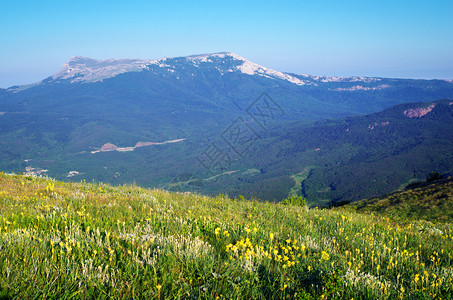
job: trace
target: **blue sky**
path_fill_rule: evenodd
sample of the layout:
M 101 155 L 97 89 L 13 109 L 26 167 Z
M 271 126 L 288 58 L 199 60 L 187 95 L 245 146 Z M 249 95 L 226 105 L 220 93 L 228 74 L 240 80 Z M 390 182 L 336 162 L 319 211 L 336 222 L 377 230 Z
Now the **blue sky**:
M 225 51 L 234 52 L 256 63 L 282 71 L 320 75 L 355 75 L 388 77 L 453 79 L 453 1 L 310 1 L 143 1 L 139 0 L 107 1 L 45 1 L 4 0 L 0 2 L 0 87 L 4 88 L 16 84 L 33 83 L 57 72 L 70 57 L 78 55 L 99 59 L 112 58 L 156 58 Z

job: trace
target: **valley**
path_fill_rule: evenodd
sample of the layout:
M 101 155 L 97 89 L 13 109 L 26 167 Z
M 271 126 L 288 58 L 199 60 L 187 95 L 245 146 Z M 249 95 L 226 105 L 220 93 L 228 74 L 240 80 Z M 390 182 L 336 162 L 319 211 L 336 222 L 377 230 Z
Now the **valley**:
M 450 134 L 446 128 L 452 123 L 449 102 L 453 95 L 453 83 L 443 80 L 417 80 L 365 77 L 343 77 L 288 74 L 261 66 L 233 53 L 219 53 L 151 60 L 112 60 L 99 61 L 82 57 L 74 57 L 64 65 L 62 71 L 35 84 L 11 87 L 0 92 L 0 111 L 5 112 L 0 118 L 0 169 L 9 172 L 28 172 L 26 168 L 46 171 L 45 175 L 62 180 L 94 180 L 115 184 L 136 183 L 146 187 L 158 187 L 178 191 L 189 191 L 212 195 L 227 194 L 233 197 L 241 195 L 269 201 L 279 201 L 291 194 L 305 196 L 311 206 L 321 206 L 337 201 L 353 201 L 393 191 L 403 183 L 423 176 L 433 170 L 447 174 L 452 173 Z M 239 146 L 238 141 L 248 141 L 247 146 Z M 298 174 L 310 167 L 310 174 Z M 180 182 L 179 177 L 192 178 Z M 207 159 L 213 167 L 206 167 Z

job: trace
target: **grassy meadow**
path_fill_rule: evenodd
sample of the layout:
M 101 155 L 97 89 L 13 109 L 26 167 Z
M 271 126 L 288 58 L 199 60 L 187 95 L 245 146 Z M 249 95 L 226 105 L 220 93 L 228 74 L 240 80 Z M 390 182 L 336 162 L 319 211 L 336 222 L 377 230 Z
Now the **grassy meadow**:
M 442 179 L 434 182 L 423 182 L 412 188 L 386 195 L 357 202 L 352 204 L 357 211 L 365 213 L 373 213 L 385 216 L 389 216 L 403 220 L 434 220 L 437 222 L 451 222 L 453 219 L 453 182 L 452 178 Z
M 84 298 L 199 299 L 385 299 L 453 299 L 453 226 L 450 222 L 411 221 L 404 219 L 390 219 L 384 215 L 358 213 L 351 207 L 328 209 L 308 209 L 304 207 L 260 202 L 256 200 L 232 199 L 223 195 L 210 197 L 188 193 L 171 193 L 161 190 L 143 189 L 137 186 L 112 186 L 101 183 L 64 183 L 45 178 L 0 173 L 0 298 Z

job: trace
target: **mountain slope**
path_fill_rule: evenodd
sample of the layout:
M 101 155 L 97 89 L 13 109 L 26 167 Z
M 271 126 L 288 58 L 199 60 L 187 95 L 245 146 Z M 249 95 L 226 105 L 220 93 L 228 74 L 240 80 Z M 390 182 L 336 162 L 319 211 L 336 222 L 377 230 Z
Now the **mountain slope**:
M 451 222 L 453 219 L 453 182 L 451 178 L 440 180 L 419 187 L 407 189 L 406 190 L 370 199 L 360 201 L 351 205 L 356 211 L 363 213 L 373 213 L 384 216 L 406 220 L 424 220 L 442 222 Z
M 228 299 L 284 299 L 288 298 L 393 299 L 431 298 L 435 295 L 444 299 L 451 298 L 452 281 L 453 229 L 451 223 L 437 224 L 420 221 L 392 222 L 386 218 L 361 214 L 342 208 L 331 210 L 308 209 L 301 207 L 228 198 L 224 196 L 211 197 L 146 189 L 135 186 L 114 186 L 98 183 L 62 183 L 50 179 L 0 174 L 0 298 L 67 298 L 76 299 L 99 298 L 144 298 L 171 299 L 180 298 L 213 299 L 217 297 Z
M 332 201 L 352 201 L 368 198 L 393 191 L 415 179 L 421 179 L 434 170 L 448 175 L 453 173 L 453 134 L 451 130 L 453 123 L 453 100 L 441 100 L 435 102 L 404 104 L 393 107 L 379 113 L 336 120 L 319 121 L 313 124 L 293 123 L 272 129 L 265 133 L 239 162 L 231 165 L 230 170 L 239 170 L 235 173 L 218 179 L 215 185 L 217 189 L 224 187 L 232 195 L 244 194 L 248 197 L 254 196 L 264 199 L 283 199 L 290 190 L 306 197 L 312 206 L 325 205 Z M 247 170 L 260 170 L 256 173 L 247 175 Z M 293 176 L 302 176 L 301 182 L 296 182 Z

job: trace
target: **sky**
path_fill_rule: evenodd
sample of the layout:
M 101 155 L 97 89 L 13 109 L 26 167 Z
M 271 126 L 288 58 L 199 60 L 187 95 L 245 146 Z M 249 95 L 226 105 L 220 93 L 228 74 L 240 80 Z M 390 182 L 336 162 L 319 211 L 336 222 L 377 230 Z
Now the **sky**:
M 213 1 L 91 0 L 66 1 L 34 0 L 1 0 L 0 5 L 0 88 L 36 82 L 57 73 L 66 61 L 75 56 L 84 56 L 97 59 L 118 58 L 137 58 L 150 59 L 227 51 L 236 53 L 256 63 L 279 71 L 313 75 L 394 77 L 398 78 L 453 79 L 453 1 L 420 1 L 416 0 L 370 1 Z

